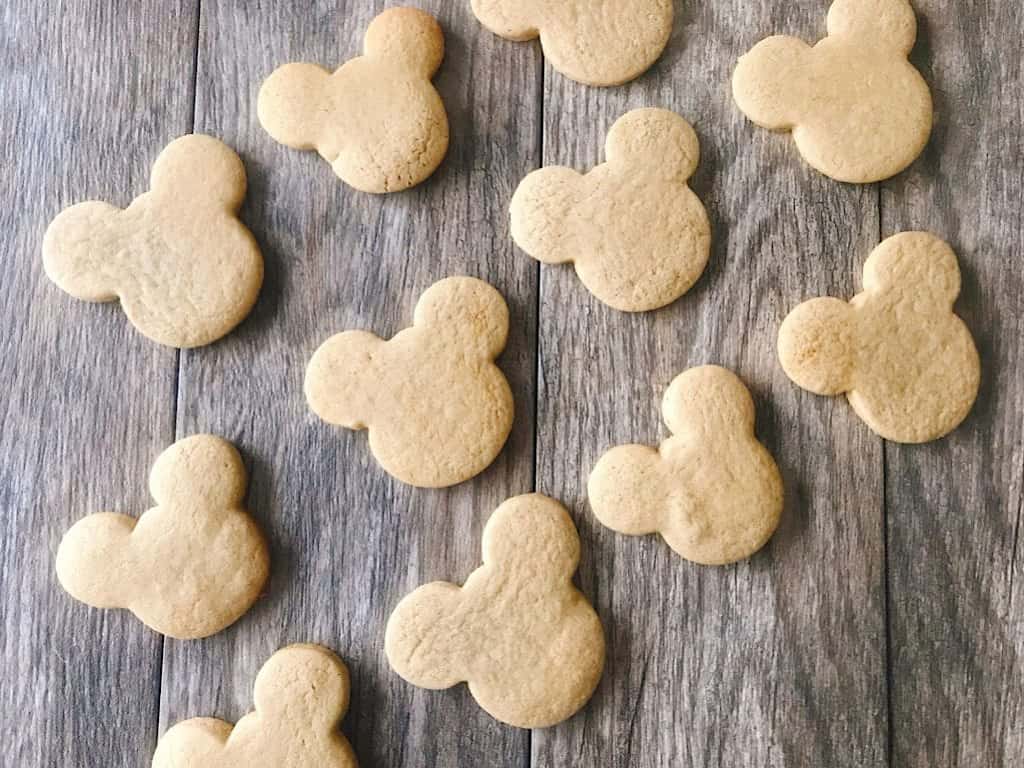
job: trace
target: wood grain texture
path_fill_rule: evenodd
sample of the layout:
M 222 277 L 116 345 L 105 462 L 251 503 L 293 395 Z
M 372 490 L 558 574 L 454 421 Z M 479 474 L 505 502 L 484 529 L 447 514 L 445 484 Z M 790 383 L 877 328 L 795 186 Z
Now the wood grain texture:
M 168 641 L 164 658 L 161 729 L 185 717 L 213 714 L 233 721 L 252 707 L 252 682 L 261 664 L 282 644 L 299 641 L 321 642 L 341 654 L 352 671 L 353 698 L 344 727 L 363 766 L 526 766 L 528 733 L 500 725 L 476 706 L 464 686 L 439 692 L 415 689 L 390 671 L 383 653 L 384 624 L 401 597 L 427 580 L 462 580 L 479 564 L 482 524 L 503 499 L 532 489 L 536 276 L 535 266 L 514 256 L 504 219 L 513 184 L 538 161 L 539 53 L 529 46 L 509 45 L 478 28 L 467 3 L 421 3 L 438 17 L 446 36 L 447 58 L 436 80 L 449 114 L 453 137 L 448 157 L 431 180 L 406 193 L 375 197 L 348 189 L 315 153 L 300 153 L 276 144 L 259 126 L 254 110 L 261 80 L 283 62 L 305 60 L 332 67 L 360 53 L 364 29 L 385 3 L 321 2 L 298 14 L 288 4 L 204 3 L 200 37 L 196 128 L 216 134 L 240 151 L 250 175 L 250 190 L 242 215 L 263 247 L 267 266 L 266 285 L 252 317 L 219 344 L 183 354 L 179 393 L 179 435 L 210 429 L 238 443 L 252 474 L 248 503 L 272 542 L 272 577 L 266 597 L 236 625 L 208 640 L 185 644 Z M 477 275 L 495 285 L 509 303 L 513 329 L 500 363 L 515 394 L 516 417 L 513 434 L 498 461 L 476 479 L 444 492 L 403 486 L 384 473 L 367 450 L 366 435 L 328 426 L 309 410 L 301 391 L 305 366 L 318 344 L 337 331 L 363 327 L 388 338 L 410 324 L 417 297 L 435 281 L 453 274 Z
M 58 585 L 52 562 L 62 534 L 79 517 L 106 509 L 139 515 L 152 504 L 146 484 L 150 463 L 172 438 L 176 352 L 153 344 L 135 331 L 116 304 L 98 305 L 73 300 L 45 278 L 40 247 L 47 223 L 64 207 L 88 199 L 103 199 L 122 206 L 147 189 L 151 162 L 168 141 L 190 130 L 193 99 L 190 73 L 194 47 L 194 2 L 111 2 L 70 0 L 56 13 L 46 3 L 5 3 L 0 9 L 0 169 L 0 233 L 2 352 L 0 362 L 0 530 L 0 764 L 7 766 L 146 766 L 155 740 L 161 639 L 125 611 L 99 611 L 74 601 Z
M 1010 766 L 1024 763 L 1024 549 L 1020 541 L 1024 487 L 1024 284 L 1019 263 L 1024 237 L 1024 157 L 1024 73 L 1018 48 L 1024 13 L 1017 2 L 955 5 L 937 0 L 916 0 L 920 40 L 913 59 L 933 88 L 937 124 L 927 151 L 908 173 L 883 186 L 882 235 L 910 229 L 927 229 L 948 240 L 958 254 L 964 286 L 956 308 L 974 334 L 982 360 L 982 386 L 978 401 L 965 423 L 943 440 L 922 447 L 886 445 L 886 493 L 892 658 L 893 766 L 920 768 L 935 766 Z
M 819 2 L 733 2 L 678 3 L 675 31 L 665 55 L 652 71 L 623 89 L 584 89 L 545 68 L 544 162 L 588 169 L 603 159 L 604 134 L 617 117 L 633 107 L 660 106 L 674 109 L 695 124 L 703 155 L 693 184 L 712 220 L 713 250 L 707 271 L 692 291 L 666 309 L 642 315 L 623 315 L 595 301 L 568 267 L 542 267 L 539 345 L 538 489 L 562 499 L 574 508 L 584 541 L 583 586 L 607 626 L 610 658 L 604 679 L 590 705 L 573 720 L 533 737 L 533 765 L 694 766 L 884 766 L 887 756 L 881 445 L 841 400 L 817 398 L 791 385 L 774 355 L 777 327 L 790 308 L 809 296 L 853 294 L 862 256 L 878 241 L 877 189 L 836 184 L 805 167 L 788 137 L 752 127 L 733 106 L 728 83 L 736 58 L 761 38 L 782 31 L 816 40 L 824 31 L 824 12 Z M 627 441 L 656 444 L 666 436 L 659 400 L 672 378 L 687 367 L 708 362 L 728 366 L 748 382 L 758 405 L 758 434 L 778 459 L 788 496 L 781 527 L 765 550 L 746 563 L 720 568 L 696 566 L 679 558 L 657 537 L 627 538 L 600 527 L 585 501 L 585 479 L 602 451 Z

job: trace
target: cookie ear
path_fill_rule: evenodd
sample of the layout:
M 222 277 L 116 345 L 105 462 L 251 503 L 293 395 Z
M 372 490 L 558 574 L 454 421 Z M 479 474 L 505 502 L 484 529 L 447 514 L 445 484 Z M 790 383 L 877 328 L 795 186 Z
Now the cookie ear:
M 851 305 L 837 298 L 815 298 L 797 306 L 783 321 L 778 334 L 778 355 L 785 373 L 799 386 L 817 394 L 833 396 L 853 389 L 855 372 L 855 327 L 854 311 Z
M 740 59 L 732 77 L 732 88 L 734 100 L 743 113 L 756 124 L 774 130 L 789 130 L 798 122 L 803 106 L 801 96 L 809 62 L 810 46 L 798 39 L 785 36 L 775 36 L 764 39 Z
M 686 432 L 715 433 L 740 431 L 747 435 L 753 432 L 755 413 L 753 401 L 747 388 L 737 376 L 727 369 L 712 365 L 705 365 L 686 370 L 673 380 L 664 395 L 662 405 L 663 418 L 674 435 Z
M 539 30 L 530 20 L 528 13 L 525 9 L 526 3 L 521 0 L 471 0 L 471 6 L 475 16 L 482 25 L 492 32 L 508 40 L 521 41 L 529 40 L 538 36 Z
M 331 115 L 331 110 L 324 109 L 328 83 L 331 73 L 319 66 L 307 63 L 288 63 L 275 70 L 263 83 L 258 94 L 257 107 L 258 119 L 265 130 L 278 142 L 296 149 L 307 150 L 316 149 L 317 139 L 324 131 L 323 120 Z
M 626 535 L 644 535 L 658 531 L 669 506 L 668 492 L 671 484 L 663 482 L 660 470 L 662 460 L 657 450 L 641 445 L 623 445 L 612 448 L 603 455 L 593 469 L 588 480 L 588 497 L 594 514 L 603 525 Z
M 124 515 L 109 513 L 97 513 L 79 520 L 64 536 L 59 546 L 56 561 L 57 578 L 65 590 L 76 599 L 98 608 L 128 608 L 128 590 L 138 576 L 131 554 L 130 537 L 136 523 L 135 519 Z
M 529 494 L 508 499 L 493 513 L 485 528 L 483 536 L 483 557 L 486 564 L 505 570 L 533 574 L 533 578 L 547 577 L 554 581 L 564 581 L 571 578 L 578 564 L 580 553 L 579 536 L 564 507 L 554 500 L 539 494 Z
M 466 679 L 465 659 L 461 658 L 463 652 L 475 654 L 477 650 L 473 645 L 475 638 L 472 632 L 453 632 L 453 622 L 459 622 L 458 608 L 462 598 L 461 589 L 452 583 L 435 582 L 419 587 L 400 601 L 388 620 L 384 640 L 385 652 L 390 665 L 403 679 L 420 687 L 437 690 L 451 687 Z
M 629 167 L 639 167 L 670 179 L 687 180 L 694 172 L 699 161 L 699 142 L 693 127 L 678 114 L 665 109 L 648 108 L 633 110 L 620 117 L 612 126 L 606 137 L 605 149 L 607 161 Z
M 531 257 L 545 264 L 557 264 L 571 261 L 578 253 L 572 241 L 572 228 L 567 221 L 567 213 L 573 209 L 571 201 L 579 195 L 582 183 L 582 176 L 572 169 L 560 166 L 553 166 L 536 170 L 528 174 L 519 184 L 510 203 L 510 232 L 516 244 Z
M 828 36 L 849 38 L 867 47 L 885 46 L 906 57 L 912 49 L 916 38 L 916 17 L 910 3 L 905 0 L 834 0 L 827 17 Z
M 429 79 L 439 68 L 444 56 L 444 36 L 435 18 L 422 10 L 411 8 L 389 8 L 375 17 L 367 29 L 364 39 L 364 51 L 367 56 L 398 62 Z
M 435 283 L 422 294 L 416 306 L 414 314 L 414 325 L 434 329 L 439 333 L 450 337 L 469 352 L 490 359 L 497 357 L 504 348 L 507 339 L 509 318 L 507 306 L 500 293 L 484 281 L 468 277 L 451 277 Z
M 235 507 L 242 502 L 246 490 L 247 476 L 240 456 L 233 445 L 219 437 L 204 434 L 192 436 L 178 441 L 161 453 L 152 466 L 149 480 L 151 495 L 161 505 L 185 505 L 192 507 L 200 505 L 213 508 Z
M 49 278 L 63 290 L 78 299 L 97 302 L 107 302 L 117 298 L 119 287 L 116 283 L 115 270 L 102 268 L 118 246 L 119 236 L 114 225 L 114 220 L 120 209 L 103 202 L 90 201 L 72 206 L 64 210 L 51 222 L 44 236 L 43 249 L 44 270 Z
M 154 195 L 167 198 L 175 204 L 202 208 L 214 204 L 233 212 L 238 209 L 244 198 L 247 184 L 244 166 L 236 153 L 224 143 L 210 136 L 192 133 L 174 140 L 160 153 L 151 171 L 151 188 Z
M 961 277 L 955 253 L 946 242 L 928 232 L 903 232 L 886 239 L 871 253 L 864 266 L 864 289 L 871 292 L 896 291 L 915 296 L 934 308 L 951 309 L 960 291 Z
M 362 331 L 348 331 L 331 337 L 316 350 L 307 367 L 304 388 L 309 407 L 324 421 L 352 429 L 365 429 L 373 417 L 375 398 L 381 363 L 377 356 L 382 352 L 383 340 L 371 333 Z
M 350 685 L 348 669 L 338 656 L 321 645 L 297 644 L 279 650 L 264 664 L 257 676 L 254 686 L 254 698 L 257 712 L 271 721 L 278 719 L 294 719 L 309 724 L 317 730 L 331 730 L 347 711 L 349 705 Z
M 175 768 L 216 765 L 232 730 L 232 726 L 224 721 L 213 718 L 195 718 L 174 724 L 160 739 L 154 754 L 151 768 Z

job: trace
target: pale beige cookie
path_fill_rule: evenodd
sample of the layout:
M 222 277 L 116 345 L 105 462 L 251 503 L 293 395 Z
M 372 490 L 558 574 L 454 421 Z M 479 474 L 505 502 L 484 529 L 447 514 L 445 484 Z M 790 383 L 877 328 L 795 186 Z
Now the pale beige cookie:
M 855 412 L 881 437 L 901 443 L 921 443 L 942 437 L 963 422 L 977 397 L 980 381 L 980 361 L 972 336 L 960 318 L 953 313 L 953 304 L 960 291 L 960 273 L 955 255 L 949 245 L 928 232 L 905 232 L 888 238 L 875 248 L 864 265 L 863 290 L 848 303 L 834 298 L 814 298 L 796 307 L 784 320 L 778 336 L 779 357 L 786 374 L 798 385 L 817 394 L 830 395 L 845 393 Z
M 415 308 L 414 324 L 387 341 L 365 331 L 347 331 L 327 339 L 314 354 L 306 371 L 305 392 L 311 409 L 325 421 L 352 429 L 369 431 L 369 448 L 383 468 L 402 482 L 421 487 L 445 487 L 467 480 L 487 468 L 497 456 L 510 433 L 515 408 L 508 382 L 494 361 L 504 348 L 508 331 L 508 309 L 501 295 L 487 283 L 470 277 L 451 277 L 433 284 L 421 297 Z
M 59 581 L 73 597 L 97 608 L 127 608 L 153 630 L 181 640 L 205 637 L 226 628 L 244 614 L 260 594 L 269 572 L 268 550 L 260 530 L 241 505 L 248 480 L 239 454 L 229 442 L 211 435 L 196 435 L 177 442 L 160 455 L 151 469 L 149 486 L 157 505 L 137 519 L 116 513 L 94 513 L 77 522 L 64 536 L 57 553 L 56 568 Z
M 448 148 L 449 130 L 445 107 L 431 80 L 444 56 L 444 36 L 435 19 L 425 12 L 411 8 L 392 8 L 384 11 L 371 22 L 364 37 L 364 55 L 350 60 L 332 73 L 315 64 L 289 63 L 278 68 L 264 82 L 258 95 L 257 116 L 265 129 L 276 141 L 296 149 L 318 151 L 343 181 L 362 192 L 383 193 L 404 190 L 425 180 L 439 166 Z
M 594 610 L 571 582 L 580 556 L 580 541 L 571 519 L 562 505 L 540 494 L 528 494 L 507 500 L 492 514 L 483 534 L 483 565 L 474 571 L 462 587 L 443 581 L 421 586 L 402 600 L 389 619 L 385 635 L 385 651 L 392 668 L 409 683 L 429 689 L 444 689 L 465 681 L 478 704 L 494 718 L 521 728 L 548 727 L 566 719 L 587 703 L 603 671 L 605 646 L 602 626 Z
M 539 36 L 545 57 L 557 71 L 580 83 L 598 86 L 613 86 L 632 80 L 644 72 L 658 59 L 668 42 L 672 30 L 673 12 L 672 0 L 615 0 L 611 3 L 592 0 L 472 0 L 472 8 L 477 18 L 487 29 L 504 38 L 517 41 L 531 40 Z
M 778 36 L 766 38 L 740 59 L 732 80 L 734 99 L 741 110 L 754 122 L 771 130 L 790 131 L 804 160 L 821 173 L 843 182 L 866 183 L 888 178 L 907 168 L 926 146 L 932 125 L 932 103 L 928 85 L 907 59 L 916 38 L 916 18 L 908 0 L 835 0 L 827 16 L 828 36 L 812 47 L 797 38 Z
M 517 245 L 533 258 L 548 264 L 572 262 L 584 285 L 600 300 L 618 310 L 635 312 L 654 309 L 669 304 L 687 291 L 701 275 L 710 254 L 710 225 L 703 205 L 687 184 L 699 161 L 699 143 L 693 128 L 679 115 L 663 109 L 636 109 L 619 118 L 608 133 L 605 148 L 607 161 L 584 175 L 560 165 L 531 172 L 518 186 L 510 205 L 511 233 Z
M 664 395 L 662 409 L 665 422 L 673 434 L 656 449 L 643 445 L 622 445 L 604 453 L 589 477 L 588 494 L 594 513 L 603 524 L 626 535 L 660 534 L 674 551 L 688 560 L 707 565 L 725 564 L 747 558 L 762 548 L 777 528 L 783 507 L 783 484 L 774 459 L 754 435 L 754 404 L 741 379 L 722 367 L 707 365 L 686 370 L 674 379 Z
M 185 348 L 208 344 L 227 334 L 246 317 L 255 302 L 263 280 L 263 259 L 253 236 L 235 215 L 246 193 L 246 173 L 241 161 L 231 148 L 210 136 L 194 134 L 175 139 L 161 152 L 151 171 L 151 190 L 137 197 L 126 210 L 101 202 L 85 202 L 70 207 L 57 216 L 47 229 L 43 244 L 44 269 L 52 281 L 75 298 L 98 303 L 118 300 L 132 324 L 145 336 L 167 346 Z
M 169 729 L 159 741 L 151 768 L 356 768 L 357 762 L 351 746 L 338 727 L 348 709 L 350 686 L 348 668 L 333 652 L 319 645 L 301 644 L 286 647 L 278 651 L 266 662 L 257 675 L 254 688 L 255 710 L 245 716 L 234 726 L 220 719 L 196 718 L 180 722 Z

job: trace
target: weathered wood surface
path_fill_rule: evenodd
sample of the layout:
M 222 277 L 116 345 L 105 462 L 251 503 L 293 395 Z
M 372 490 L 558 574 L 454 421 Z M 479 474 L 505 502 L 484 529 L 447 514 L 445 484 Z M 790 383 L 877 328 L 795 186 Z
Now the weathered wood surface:
M 409 193 L 375 198 L 346 189 L 317 156 L 276 146 L 255 121 L 255 96 L 262 78 L 283 61 L 308 60 L 331 66 L 359 53 L 365 25 L 385 3 L 323 0 L 299 11 L 285 3 L 71 1 L 55 11 L 40 3 L 10 2 L 0 8 L 0 130 L 0 199 L 2 326 L 0 433 L 0 766 L 146 766 L 158 732 L 186 716 L 237 718 L 250 709 L 254 673 L 277 646 L 294 641 L 324 642 L 344 656 L 353 673 L 353 701 L 344 726 L 364 766 L 805 766 L 922 768 L 1014 765 L 1024 753 L 1024 550 L 1019 541 L 1024 460 L 1024 282 L 1016 263 L 1023 237 L 1021 8 L 1008 0 L 983 5 L 916 0 L 921 38 L 913 57 L 932 85 L 939 120 L 929 149 L 910 171 L 887 184 L 859 187 L 833 183 L 804 167 L 787 138 L 755 129 L 733 108 L 727 83 L 736 57 L 774 31 L 820 38 L 827 1 L 691 0 L 679 3 L 672 43 L 654 70 L 622 89 L 593 89 L 574 84 L 543 64 L 538 44 L 503 42 L 478 26 L 466 2 L 424 1 L 444 25 L 448 55 L 437 80 L 453 126 L 450 154 L 435 177 Z M 607 673 L 587 709 L 561 726 L 531 733 L 500 726 L 478 709 L 463 686 L 443 693 L 413 689 L 390 672 L 382 653 L 383 624 L 397 600 L 426 579 L 461 580 L 478 564 L 482 525 L 501 499 L 535 488 L 565 501 L 578 523 L 585 551 L 579 581 L 605 622 L 610 647 Z M 250 174 L 243 216 L 263 247 L 268 277 L 255 312 L 236 332 L 208 348 L 177 355 L 136 334 L 116 307 L 76 303 L 45 280 L 39 254 L 44 226 L 64 205 L 94 196 L 123 205 L 146 187 L 150 162 L 169 140 L 193 128 L 236 146 Z M 510 301 L 513 336 L 500 363 L 516 392 L 516 430 L 497 463 L 475 480 L 448 491 L 411 490 L 386 476 L 367 453 L 365 435 L 331 428 L 309 413 L 302 396 L 303 367 L 316 346 L 333 331 L 360 326 L 390 336 L 407 325 L 421 290 L 450 273 L 483 276 Z M 882 236 L 914 227 L 949 238 L 960 256 L 965 290 L 957 308 L 978 339 L 984 366 L 983 393 L 970 419 L 949 438 L 924 447 L 883 446 L 840 399 L 817 398 L 792 386 L 776 363 L 777 325 L 793 305 L 810 296 L 854 294 L 865 256 Z M 239 445 L 252 476 L 248 504 L 273 541 L 273 576 L 266 596 L 239 623 L 207 641 L 163 641 L 126 613 L 92 611 L 65 596 L 52 573 L 60 534 L 78 517 L 103 508 L 139 513 L 150 505 L 145 481 L 150 463 L 173 439 L 199 431 L 216 431 Z M 643 315 L 617 314 L 591 298 L 569 267 L 536 267 L 508 239 L 506 207 L 518 180 L 541 163 L 588 169 L 603 159 L 604 134 L 617 117 L 635 106 L 670 106 L 696 125 L 703 157 L 693 185 L 713 220 L 714 248 L 707 272 L 689 294 L 665 310 Z M 758 434 L 779 460 L 788 494 L 782 527 L 766 549 L 743 565 L 707 569 L 682 562 L 657 537 L 622 537 L 597 525 L 585 500 L 585 476 L 605 448 L 625 441 L 656 443 L 667 434 L 658 408 L 664 388 L 683 368 L 707 362 L 726 364 L 748 381 L 758 405 Z

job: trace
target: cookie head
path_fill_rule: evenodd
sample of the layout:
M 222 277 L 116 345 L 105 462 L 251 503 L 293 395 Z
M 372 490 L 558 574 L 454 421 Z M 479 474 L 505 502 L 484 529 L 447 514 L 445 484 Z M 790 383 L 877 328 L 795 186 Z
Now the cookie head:
M 761 42 L 741 58 L 732 77 L 733 96 L 738 106 L 754 123 L 774 130 L 791 131 L 798 149 L 810 166 L 837 180 L 856 183 L 879 181 L 899 173 L 919 155 L 928 140 L 932 122 L 932 104 L 928 87 L 917 70 L 906 60 L 916 35 L 916 18 L 907 0 L 835 0 L 828 14 L 828 36 L 812 47 L 790 37 L 771 37 Z
M 502 296 L 488 284 L 474 278 L 460 277 L 440 281 L 427 290 L 416 305 L 413 325 L 386 341 L 370 333 L 348 331 L 328 339 L 314 354 L 306 371 L 305 392 L 311 409 L 325 421 L 352 429 L 368 429 L 370 450 L 385 470 L 403 482 L 422 487 L 444 487 L 464 481 L 485 469 L 499 453 L 512 427 L 513 403 L 508 383 L 493 361 L 504 347 L 508 331 L 508 311 Z
M 968 414 L 978 392 L 981 362 L 968 329 L 952 310 L 961 283 L 955 255 L 947 244 L 929 233 L 907 232 L 886 239 L 871 253 L 864 266 L 864 290 L 848 303 L 832 298 L 811 299 L 795 308 L 780 326 L 778 348 L 783 369 L 796 384 L 818 394 L 846 394 L 856 413 L 881 437 L 899 442 L 918 443 L 940 438 L 956 427 Z
M 310 63 L 290 63 L 276 69 L 260 88 L 257 109 L 260 122 L 276 140 L 292 148 L 318 151 L 343 181 L 358 190 L 374 193 L 397 192 L 422 182 L 438 167 L 447 150 L 449 130 L 444 104 L 431 82 L 444 57 L 444 38 L 437 21 L 427 13 L 413 8 L 390 8 L 373 19 L 364 36 L 364 53 L 330 72 Z
M 673 7 L 671 0 L 636 0 L 602 5 L 584 0 L 472 0 L 472 9 L 478 20 L 488 29 L 506 39 L 521 41 L 540 37 L 545 57 L 557 71 L 572 79 L 585 84 L 599 86 L 619 85 L 639 76 L 657 60 L 669 39 L 672 27 Z
M 716 366 L 703 366 L 680 373 L 667 389 L 662 405 L 664 420 L 674 434 L 656 449 L 640 445 L 616 446 L 603 455 L 593 469 L 588 482 L 588 494 L 595 516 L 605 525 L 627 536 L 659 532 L 672 549 L 684 558 L 702 564 L 726 564 L 749 557 L 763 547 L 778 526 L 783 504 L 782 480 L 774 461 L 754 435 L 754 404 L 746 387 L 733 373 Z
M 633 312 L 652 310 L 674 302 L 694 284 L 704 270 L 710 251 L 710 224 L 703 205 L 687 184 L 699 160 L 699 143 L 693 128 L 681 116 L 663 109 L 636 109 L 617 119 L 606 138 L 607 161 L 584 175 L 565 167 L 548 167 L 530 173 L 519 185 L 510 204 L 510 230 L 516 244 L 530 256 L 546 264 L 573 263 L 580 279 L 595 297 L 617 310 Z
M 595 612 L 570 582 L 579 558 L 579 539 L 565 508 L 547 497 L 533 494 L 509 499 L 494 512 L 485 529 L 483 540 L 484 564 L 470 575 L 462 587 L 440 581 L 420 587 L 401 601 L 389 619 L 385 635 L 385 651 L 392 668 L 411 684 L 434 689 L 447 688 L 465 680 L 479 705 L 498 720 L 523 728 L 546 727 L 568 718 L 583 705 L 595 689 L 604 665 L 604 634 Z
M 347 667 L 332 651 L 318 645 L 300 644 L 280 649 L 266 662 L 257 676 L 254 690 L 255 710 L 234 725 L 212 718 L 196 718 L 175 724 L 161 739 L 154 754 L 153 768 L 183 768 L 187 766 L 217 766 L 221 768 L 246 768 L 269 765 L 297 768 L 357 768 L 356 758 L 348 742 L 337 728 L 349 704 L 349 675 Z
M 150 490 L 159 504 L 137 519 L 122 515 L 106 513 L 90 515 L 74 525 L 61 541 L 56 562 L 58 580 L 73 597 L 97 608 L 128 608 L 152 629 L 173 637 L 185 639 L 209 636 L 237 620 L 258 597 L 268 575 L 269 561 L 266 544 L 254 521 L 240 507 L 247 479 L 238 453 L 228 442 L 210 435 L 197 435 L 177 442 L 157 459 L 150 475 Z

